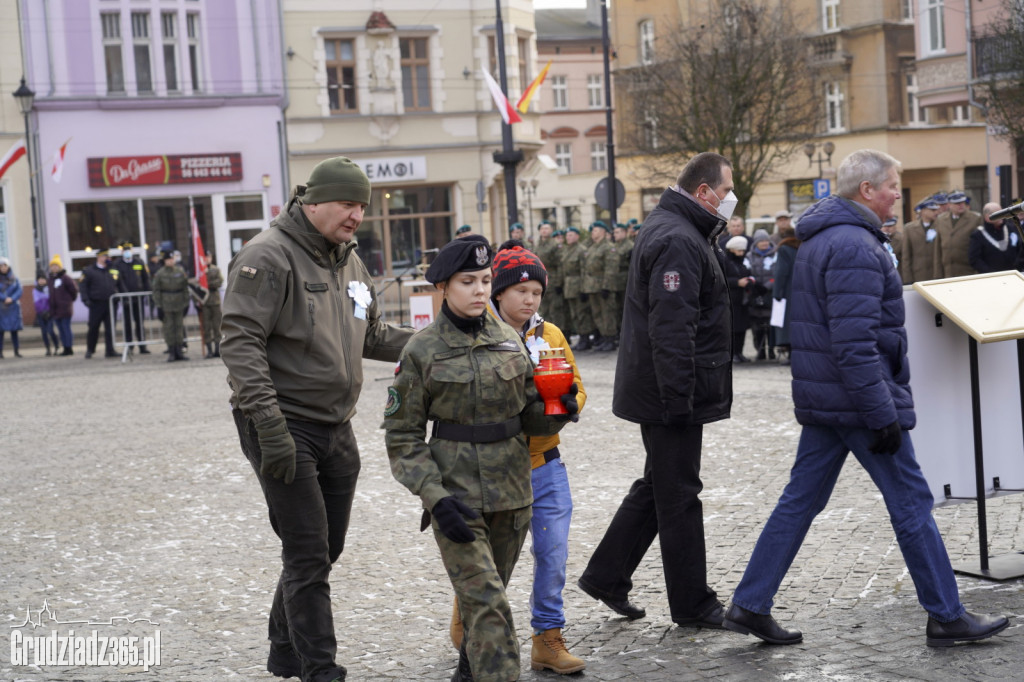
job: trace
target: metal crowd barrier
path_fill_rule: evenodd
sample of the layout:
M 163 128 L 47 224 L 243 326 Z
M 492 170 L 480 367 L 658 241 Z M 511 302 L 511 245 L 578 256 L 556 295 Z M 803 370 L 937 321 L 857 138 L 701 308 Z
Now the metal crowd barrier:
M 133 360 L 134 350 L 139 347 L 145 345 L 155 354 L 163 353 L 166 349 L 163 334 L 162 323 L 157 316 L 157 308 L 152 301 L 152 291 L 117 293 L 110 298 L 110 317 L 115 348 L 122 353 L 122 363 Z M 183 322 L 184 326 L 184 340 L 186 344 L 194 342 L 193 348 L 199 349 L 199 357 L 202 357 L 202 339 L 198 313 L 195 307 L 194 301 L 190 300 Z M 127 313 L 131 313 L 133 317 L 131 332 L 132 339 L 128 340 L 129 330 L 125 318 Z M 137 326 L 134 319 L 138 320 Z

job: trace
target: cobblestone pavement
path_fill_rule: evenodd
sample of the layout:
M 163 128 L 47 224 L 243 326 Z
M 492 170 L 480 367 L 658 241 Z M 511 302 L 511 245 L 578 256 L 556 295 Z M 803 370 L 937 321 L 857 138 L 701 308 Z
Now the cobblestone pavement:
M 159 353 L 123 365 L 117 360 L 43 357 L 41 349 L 26 348 L 23 359 L 0 360 L 0 434 L 2 438 L 0 590 L 0 680 L 273 680 L 264 668 L 266 619 L 280 560 L 258 485 L 239 449 L 228 409 L 224 367 L 213 359 L 167 364 Z M 569 647 L 589 665 L 575 680 L 1019 680 L 1024 674 L 1024 589 L 1020 580 L 997 583 L 959 576 L 963 601 L 972 610 L 1011 615 L 1011 628 L 991 641 L 934 650 L 924 646 L 925 613 L 919 607 L 879 495 L 851 457 L 829 506 L 818 518 L 780 592 L 775 613 L 782 624 L 804 630 L 803 644 L 775 648 L 733 633 L 675 627 L 668 614 L 657 542 L 636 573 L 633 600 L 647 608 L 647 618 L 629 623 L 579 591 L 574 584 L 623 495 L 643 465 L 638 427 L 614 418 L 610 410 L 615 355 L 586 353 L 579 360 L 590 398 L 581 423 L 566 428 L 563 449 L 575 500 L 566 604 Z M 457 658 L 446 636 L 452 594 L 430 535 L 418 533 L 419 502 L 390 477 L 380 424 L 391 365 L 367 362 L 367 379 L 354 423 L 364 462 L 347 546 L 331 577 L 341 663 L 349 668 L 349 680 L 448 680 Z M 710 581 L 725 602 L 732 595 L 760 529 L 787 480 L 799 429 L 792 417 L 787 368 L 771 365 L 736 367 L 733 418 L 705 429 L 704 493 Z M 156 667 L 12 666 L 13 634 L 40 635 L 68 629 L 144 637 L 159 629 L 162 659 Z M 977 558 L 977 518 L 973 503 L 935 510 L 953 561 Z M 989 499 L 989 538 L 994 556 L 1022 548 L 1022 496 Z M 525 551 L 509 588 L 524 652 L 523 680 L 555 680 L 558 675 L 529 671 L 528 603 L 532 558 Z M 113 625 L 21 625 L 46 602 L 57 621 L 113 621 Z

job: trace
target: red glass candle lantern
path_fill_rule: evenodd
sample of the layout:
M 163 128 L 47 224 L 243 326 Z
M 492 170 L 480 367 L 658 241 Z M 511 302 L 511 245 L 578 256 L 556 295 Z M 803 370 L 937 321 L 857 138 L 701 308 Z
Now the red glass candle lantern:
M 568 413 L 560 399 L 560 397 L 568 392 L 574 381 L 574 374 L 571 366 L 565 358 L 565 348 L 550 348 L 539 350 L 540 360 L 534 372 L 534 381 L 539 393 L 545 404 L 545 415 L 563 415 Z

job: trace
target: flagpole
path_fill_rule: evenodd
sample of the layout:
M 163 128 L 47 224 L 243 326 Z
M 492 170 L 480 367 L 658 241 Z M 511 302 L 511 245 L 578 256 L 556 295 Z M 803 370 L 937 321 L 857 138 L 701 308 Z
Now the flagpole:
M 523 151 L 514 149 L 511 124 L 502 122 L 502 151 L 493 153 L 493 160 L 502 166 L 505 183 L 508 225 L 500 232 L 495 229 L 495 241 L 500 244 L 503 240 L 499 235 L 508 233 L 508 227 L 513 223 L 518 222 L 518 210 L 516 190 L 516 165 L 524 159 Z M 496 43 L 499 71 L 499 80 L 502 91 L 507 95 L 508 91 L 504 43 L 505 39 L 501 9 L 501 0 L 495 0 L 496 8 Z

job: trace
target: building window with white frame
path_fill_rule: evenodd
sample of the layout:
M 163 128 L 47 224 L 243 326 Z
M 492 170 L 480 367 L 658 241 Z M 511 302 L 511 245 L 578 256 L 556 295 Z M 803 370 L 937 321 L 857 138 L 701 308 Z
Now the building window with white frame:
M 568 110 L 568 95 L 567 78 L 562 74 L 557 76 L 552 76 L 551 85 L 553 100 L 552 110 Z
M 830 133 L 845 132 L 845 127 L 843 117 L 843 108 L 844 96 L 841 83 L 838 81 L 824 83 L 825 106 L 826 116 L 826 132 Z
M 148 12 L 132 12 L 131 17 L 134 59 L 137 93 L 153 93 L 153 78 L 151 65 L 150 28 L 150 16 Z
M 176 92 L 180 90 L 178 78 L 177 39 L 177 14 L 173 12 L 162 12 L 161 17 L 161 25 L 163 45 L 163 56 L 166 87 L 168 92 Z
M 400 38 L 400 56 L 404 105 L 405 110 L 429 111 L 431 107 L 430 76 L 428 38 Z
M 640 64 L 647 65 L 654 63 L 654 24 L 653 20 L 646 20 L 639 23 L 639 50 Z
M 919 89 L 915 73 L 908 73 L 906 77 L 907 109 L 907 120 L 908 124 L 914 126 L 928 124 L 928 110 L 921 106 L 918 96 Z
M 912 22 L 914 18 L 914 13 L 913 0 L 901 0 L 901 16 L 900 14 L 901 21 L 908 22 Z
M 195 13 L 188 13 L 186 17 L 189 58 L 189 65 L 192 89 L 195 93 L 201 90 L 201 80 L 200 76 L 201 72 L 200 49 L 199 20 L 199 14 Z
M 945 53 L 944 0 L 919 0 L 921 7 L 920 18 L 921 22 L 922 40 L 925 54 Z
M 120 28 L 120 13 L 116 12 L 101 13 L 103 45 L 107 86 L 107 93 L 123 94 L 125 90 L 121 33 Z
M 588 107 L 592 109 L 601 108 L 604 106 L 604 101 L 603 78 L 600 74 L 589 74 L 587 78 Z
M 962 104 L 952 106 L 952 121 L 954 125 L 967 125 L 971 123 L 971 111 L 969 105 Z
M 607 167 L 607 146 L 605 141 L 592 141 L 590 144 L 591 170 L 596 171 L 604 171 Z
M 324 41 L 325 53 L 325 66 L 327 74 L 328 99 L 330 112 L 334 114 L 346 114 L 357 113 L 356 66 L 354 39 L 328 39 Z
M 839 18 L 839 0 L 821 0 L 822 23 L 823 31 L 828 32 L 838 31 L 840 27 Z
M 572 174 L 572 143 L 556 143 L 555 148 L 555 160 L 561 174 Z

